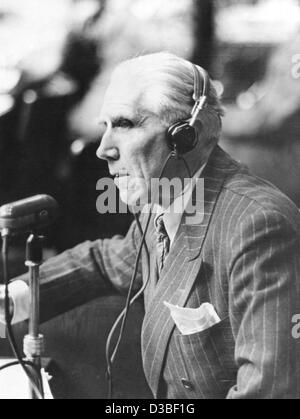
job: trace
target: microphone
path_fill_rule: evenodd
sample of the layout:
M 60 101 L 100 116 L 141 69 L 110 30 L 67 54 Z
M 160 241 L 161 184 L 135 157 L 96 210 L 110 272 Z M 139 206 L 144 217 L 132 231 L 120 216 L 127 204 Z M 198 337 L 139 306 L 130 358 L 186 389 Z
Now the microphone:
M 10 232 L 27 231 L 32 229 L 45 227 L 55 221 L 59 213 L 59 208 L 55 199 L 48 195 L 37 195 L 32 197 L 4 205 L 0 209 L 0 230 L 7 230 Z

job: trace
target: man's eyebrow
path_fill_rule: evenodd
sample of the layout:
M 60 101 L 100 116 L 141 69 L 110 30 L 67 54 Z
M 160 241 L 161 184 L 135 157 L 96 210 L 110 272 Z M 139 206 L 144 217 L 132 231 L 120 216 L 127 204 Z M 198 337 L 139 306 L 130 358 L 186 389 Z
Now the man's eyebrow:
M 109 120 L 112 124 L 113 125 L 124 119 L 129 120 L 136 124 L 137 125 L 142 125 L 152 114 L 149 110 L 149 112 L 145 110 L 140 109 L 133 113 L 129 113 L 123 112 L 119 114 L 116 114 L 110 117 L 106 117 L 104 116 L 99 118 L 97 122 L 98 122 L 98 125 L 102 125 L 106 123 Z

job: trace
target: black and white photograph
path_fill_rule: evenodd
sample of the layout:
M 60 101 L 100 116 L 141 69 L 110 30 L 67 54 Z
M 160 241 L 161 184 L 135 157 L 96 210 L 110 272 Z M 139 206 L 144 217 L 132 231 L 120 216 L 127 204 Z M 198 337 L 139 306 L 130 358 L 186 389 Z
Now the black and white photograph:
M 0 0 L 0 400 L 101 400 L 103 415 L 148 416 L 164 414 L 195 415 L 201 413 L 200 400 L 300 399 L 300 0 Z

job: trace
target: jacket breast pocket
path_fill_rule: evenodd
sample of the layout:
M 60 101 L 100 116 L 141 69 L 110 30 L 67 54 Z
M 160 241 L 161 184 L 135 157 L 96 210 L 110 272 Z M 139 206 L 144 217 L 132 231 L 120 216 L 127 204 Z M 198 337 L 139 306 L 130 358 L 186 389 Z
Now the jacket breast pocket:
M 229 316 L 219 323 L 204 331 L 190 335 L 185 335 L 177 334 L 177 343 L 180 349 L 182 359 L 188 379 L 204 398 L 225 398 L 230 388 L 236 384 L 237 370 L 234 359 L 235 345 L 230 323 Z

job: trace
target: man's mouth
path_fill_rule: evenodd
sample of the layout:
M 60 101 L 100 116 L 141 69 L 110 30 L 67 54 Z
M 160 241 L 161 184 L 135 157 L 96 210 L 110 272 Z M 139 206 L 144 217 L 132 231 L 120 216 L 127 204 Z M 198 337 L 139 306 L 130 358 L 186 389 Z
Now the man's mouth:
M 130 175 L 128 174 L 117 174 L 113 177 L 115 178 L 118 178 L 127 177 Z
M 126 177 L 130 176 L 128 172 L 122 171 L 121 171 L 117 173 L 113 173 L 112 175 L 114 179 L 123 178 L 121 177 Z
M 117 173 L 114 177 L 114 182 L 116 186 L 120 189 L 130 189 L 130 184 L 129 186 L 130 179 L 130 175 L 127 173 L 123 172 L 121 173 Z

